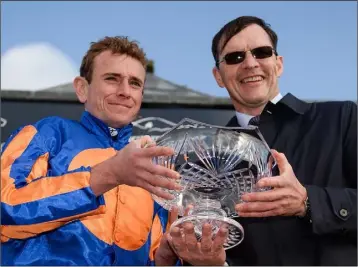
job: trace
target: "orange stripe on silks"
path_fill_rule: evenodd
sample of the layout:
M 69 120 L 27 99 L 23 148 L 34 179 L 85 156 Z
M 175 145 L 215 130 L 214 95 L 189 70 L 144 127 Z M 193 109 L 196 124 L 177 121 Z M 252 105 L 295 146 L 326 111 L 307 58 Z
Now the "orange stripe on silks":
M 156 215 L 153 222 L 151 236 L 151 245 L 149 255 L 151 261 L 154 261 L 154 258 L 156 250 L 159 247 L 161 239 L 163 236 L 163 231 L 161 223 L 158 215 Z
M 37 180 L 23 187 L 16 189 L 13 183 L 9 184 L 9 183 L 4 186 L 2 184 L 2 190 L 1 201 L 6 204 L 13 206 L 29 202 L 34 201 L 61 194 L 63 194 L 78 190 L 89 186 L 90 174 L 89 172 L 74 172 L 62 176 L 52 177 L 45 177 Z M 4 179 L 2 174 L 2 180 Z
M 37 132 L 36 128 L 34 126 L 30 125 L 24 127 L 13 139 L 8 145 L 3 153 L 1 157 L 1 164 L 2 170 L 12 165 L 15 160 L 24 152 Z
M 105 201 L 106 205 L 106 213 L 102 215 L 94 216 L 88 216 L 81 219 L 82 224 L 93 234 L 98 238 L 107 244 L 112 245 L 114 239 L 113 234 L 116 217 L 117 196 L 118 186 L 109 191 L 104 194 Z M 124 215 L 118 214 L 118 218 Z
M 78 185 L 78 183 L 68 178 L 69 182 L 64 188 L 58 187 L 63 185 L 66 177 L 57 177 L 52 180 L 51 177 L 51 186 L 48 179 L 41 179 L 37 181 L 19 189 L 15 189 L 14 179 L 10 177 L 10 173 L 12 165 L 16 159 L 20 157 L 27 148 L 34 136 L 36 135 L 37 131 L 35 127 L 31 125 L 24 127 L 14 138 L 8 145 L 1 157 L 1 201 L 9 205 L 15 205 L 40 199 L 57 194 L 69 192 L 75 190 L 80 186 L 80 188 L 88 186 L 88 181 L 84 183 L 82 178 L 82 184 Z M 33 167 L 33 168 L 29 176 L 37 174 L 41 175 L 47 172 L 47 162 L 43 163 L 49 155 L 45 154 L 35 163 L 40 162 L 41 165 Z M 73 176 L 79 176 L 84 174 L 71 174 Z M 37 190 L 42 188 L 45 190 Z
M 17 158 L 19 158 L 26 149 L 30 143 L 33 137 L 36 135 L 37 131 L 35 127 L 31 125 L 24 127 L 13 139 L 8 145 L 3 153 L 1 157 L 1 185 L 2 189 L 1 191 L 3 195 L 4 189 L 10 187 L 14 186 L 14 179 L 10 177 L 11 166 Z
M 48 168 L 48 162 L 49 154 L 48 152 L 38 157 L 38 158 L 35 162 L 30 173 L 26 179 L 26 182 L 29 183 L 34 179 L 37 178 L 44 176 L 46 176 Z
M 0 228 L 0 232 L 1 234 L 0 239 L 2 244 L 3 243 L 7 242 L 10 238 L 7 237 L 2 235 L 2 230 L 3 226 L 1 224 Z
M 105 148 L 107 149 L 100 148 L 96 148 L 94 149 L 89 149 L 82 151 L 75 156 L 71 162 L 68 169 L 69 171 L 74 170 L 82 166 L 86 167 L 89 166 L 93 167 L 94 166 L 106 160 L 115 155 L 116 155 L 116 151 L 112 148 Z
M 150 230 L 152 226 L 154 209 L 154 203 L 150 193 L 141 188 L 121 185 L 118 197 L 119 198 L 117 206 L 114 235 L 116 244 L 123 249 L 132 251 L 138 249 L 147 242 Z
M 59 219 L 58 220 L 50 221 L 45 223 L 41 223 L 29 225 L 10 225 L 1 227 L 1 241 L 3 238 L 24 239 L 35 236 L 38 234 L 55 229 L 69 222 L 79 218 L 85 215 L 91 214 L 95 216 L 98 214 L 102 214 L 106 212 L 106 208 L 103 204 L 95 210 L 77 215 Z
M 5 243 L 5 242 L 9 241 L 9 238 L 2 235 L 1 236 L 1 243 Z
M 109 191 L 104 194 L 105 201 L 106 205 L 106 213 L 102 215 L 94 216 L 89 216 L 81 219 L 82 224 L 93 234 L 104 242 L 108 244 L 113 244 L 113 234 L 116 217 L 117 197 L 118 186 Z M 94 149 L 89 149 L 82 151 L 74 157 L 69 166 L 69 171 L 76 169 L 82 166 L 88 166 L 92 167 L 98 164 L 115 155 L 116 151 L 112 148 L 103 149 L 99 148 Z M 120 213 L 118 216 L 122 216 Z
M 113 244 L 114 241 L 120 247 L 127 250 L 134 250 L 139 248 L 147 241 L 150 229 L 152 225 L 152 221 L 154 209 L 154 204 L 150 194 L 146 191 L 140 188 L 121 185 L 105 193 L 104 195 L 106 206 L 106 213 L 102 216 L 83 218 L 81 221 L 85 227 L 97 237 L 108 244 Z M 69 166 L 69 170 L 76 169 L 82 166 L 94 166 L 115 155 L 116 151 L 112 148 L 106 149 L 91 149 L 85 150 L 76 155 Z

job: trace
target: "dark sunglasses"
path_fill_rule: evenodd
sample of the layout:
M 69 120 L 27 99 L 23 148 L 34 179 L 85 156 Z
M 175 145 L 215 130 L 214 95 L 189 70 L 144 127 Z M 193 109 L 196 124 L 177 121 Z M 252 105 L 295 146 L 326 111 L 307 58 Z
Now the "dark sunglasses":
M 246 51 L 239 51 L 231 52 L 225 55 L 221 60 L 217 62 L 217 66 L 218 65 L 224 61 L 225 61 L 226 64 L 231 65 L 242 63 L 245 60 L 247 51 L 250 51 L 252 55 L 255 59 L 262 59 L 271 57 L 274 53 L 277 57 L 277 52 L 270 46 L 262 46 Z

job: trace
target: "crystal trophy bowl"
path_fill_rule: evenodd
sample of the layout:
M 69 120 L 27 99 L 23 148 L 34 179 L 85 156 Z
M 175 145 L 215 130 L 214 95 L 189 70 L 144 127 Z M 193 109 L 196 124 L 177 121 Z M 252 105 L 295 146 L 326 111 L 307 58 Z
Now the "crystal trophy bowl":
M 255 185 L 260 178 L 272 176 L 272 171 L 276 164 L 268 146 L 258 128 L 252 125 L 246 128 L 215 126 L 185 118 L 156 140 L 157 145 L 170 147 L 174 149 L 174 155 L 167 157 L 162 156 L 153 158 L 154 163 L 176 170 L 182 176 L 176 182 L 183 186 L 181 191 L 165 190 L 176 197 L 172 200 L 165 200 L 153 195 L 154 200 L 168 211 L 174 206 L 178 207 L 180 219 L 176 220 L 171 226 L 182 228 L 186 222 L 194 223 L 194 230 L 198 240 L 201 240 L 201 228 L 204 223 L 209 223 L 212 227 L 212 238 L 214 238 L 222 224 L 228 228 L 228 238 L 224 246 L 225 250 L 231 248 L 241 243 L 244 237 L 244 230 L 240 223 L 232 218 L 239 217 L 235 211 L 235 205 L 242 202 L 241 198 L 242 194 L 259 190 L 269 190 L 269 188 L 261 189 L 256 189 Z M 193 206 L 189 214 L 183 214 L 189 204 Z

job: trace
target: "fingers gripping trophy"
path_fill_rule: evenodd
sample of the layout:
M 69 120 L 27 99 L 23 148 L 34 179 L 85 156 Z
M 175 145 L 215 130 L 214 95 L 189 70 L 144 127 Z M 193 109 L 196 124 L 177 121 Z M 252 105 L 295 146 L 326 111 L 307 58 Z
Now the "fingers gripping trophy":
M 268 146 L 257 127 L 251 125 L 247 128 L 231 127 L 223 127 L 211 125 L 189 119 L 184 119 L 156 140 L 157 146 L 165 146 L 173 148 L 175 152 L 171 157 L 156 157 L 152 159 L 155 163 L 175 170 L 182 176 L 177 181 L 183 189 L 179 191 L 167 190 L 170 194 L 174 195 L 174 199 L 166 200 L 153 195 L 154 200 L 169 211 L 175 206 L 178 210 L 180 217 L 170 226 L 182 228 L 184 224 L 189 222 L 193 223 L 196 236 L 199 242 L 202 235 L 202 226 L 208 222 L 212 227 L 212 239 L 223 225 L 228 228 L 228 238 L 223 248 L 228 249 L 241 243 L 244 238 L 244 228 L 232 218 L 239 217 L 235 210 L 235 205 L 242 202 L 241 197 L 244 193 L 260 190 L 269 190 L 269 188 L 255 189 L 255 185 L 260 178 L 272 176 L 272 171 L 276 164 Z M 191 206 L 190 213 L 186 212 L 189 205 Z

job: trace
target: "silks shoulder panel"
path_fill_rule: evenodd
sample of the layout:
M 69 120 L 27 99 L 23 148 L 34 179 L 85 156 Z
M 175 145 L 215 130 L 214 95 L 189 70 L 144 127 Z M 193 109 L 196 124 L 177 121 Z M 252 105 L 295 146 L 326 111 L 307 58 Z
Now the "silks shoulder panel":
M 48 122 L 46 118 L 46 122 L 41 121 L 37 123 L 36 127 L 42 136 L 47 148 L 50 152 L 49 163 L 51 167 L 48 174 L 50 176 L 56 176 L 68 172 L 66 171 L 77 169 L 70 166 L 75 156 L 77 156 L 87 150 L 96 151 L 92 149 L 102 149 L 111 148 L 109 141 L 102 137 L 102 138 L 89 132 L 85 127 L 78 122 L 55 117 L 49 122 Z M 82 160 L 83 165 L 78 165 L 77 168 L 82 166 L 85 167 L 91 166 L 91 164 L 87 164 L 85 160 Z M 87 160 L 91 161 L 92 153 Z M 114 151 L 113 147 L 111 151 Z

